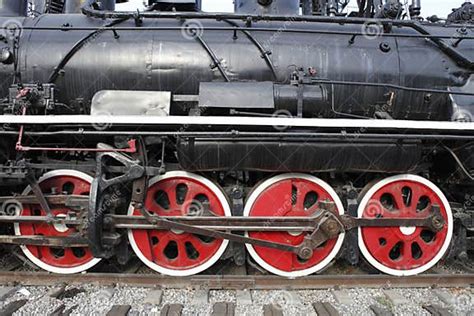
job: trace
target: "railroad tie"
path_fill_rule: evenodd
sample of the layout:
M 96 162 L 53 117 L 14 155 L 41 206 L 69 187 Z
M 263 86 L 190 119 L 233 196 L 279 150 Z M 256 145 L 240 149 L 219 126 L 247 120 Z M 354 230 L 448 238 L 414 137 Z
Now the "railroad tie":
M 371 305 L 370 308 L 376 316 L 393 316 L 393 314 L 390 310 L 380 307 L 376 305 Z
M 314 304 L 313 302 L 313 307 L 318 316 L 339 316 L 339 313 L 333 305 L 327 302 L 315 302 Z
M 163 307 L 160 314 L 162 316 L 181 316 L 183 308 L 183 305 L 179 304 L 167 304 L 163 306 Z
M 269 305 L 265 305 L 264 308 L 264 316 L 283 316 L 283 312 L 281 307 L 279 305 L 271 304 Z
M 1 287 L 0 290 L 0 301 L 4 301 L 15 294 L 18 291 L 19 287 Z
M 212 316 L 234 316 L 235 314 L 235 305 L 234 303 L 226 302 L 218 302 L 213 305 Z
M 0 311 L 0 316 L 10 316 L 24 306 L 28 301 L 27 299 L 24 299 L 20 300 L 14 301 L 8 304 L 1 310 Z
M 48 315 L 49 316 L 69 316 L 77 307 L 77 305 L 75 305 L 67 309 L 66 310 L 66 306 L 63 304 L 62 304 L 56 308 L 53 312 Z
M 163 293 L 163 291 L 161 290 L 152 290 L 148 292 L 147 295 L 143 301 L 144 304 L 156 305 L 160 305 L 162 301 Z
M 62 304 L 60 305 L 56 308 L 54 308 L 56 309 L 47 316 L 63 316 L 64 314 L 65 306 L 66 305 Z
M 453 316 L 453 314 L 449 312 L 449 310 L 438 305 L 424 305 L 423 308 L 424 309 L 434 316 Z
M 84 293 L 85 291 L 84 289 L 80 288 L 71 288 L 66 290 L 65 290 L 58 294 L 58 296 L 56 297 L 58 300 L 69 299 L 74 297 L 81 293 Z
M 47 294 L 47 296 L 52 297 L 50 298 L 60 299 L 60 298 L 64 293 L 66 290 L 66 285 L 61 285 L 61 286 L 51 289 Z
M 22 261 L 18 258 L 15 256 L 11 255 L 7 255 L 4 260 L 3 259 L 1 263 L 3 272 L 4 271 L 13 271 L 17 268 L 21 266 L 22 266 Z
M 209 290 L 205 289 L 198 289 L 194 291 L 194 295 L 191 304 L 194 305 L 204 305 L 208 304 L 209 300 Z
M 126 316 L 130 310 L 131 309 L 131 305 L 114 305 L 109 311 L 106 315 L 109 316 Z

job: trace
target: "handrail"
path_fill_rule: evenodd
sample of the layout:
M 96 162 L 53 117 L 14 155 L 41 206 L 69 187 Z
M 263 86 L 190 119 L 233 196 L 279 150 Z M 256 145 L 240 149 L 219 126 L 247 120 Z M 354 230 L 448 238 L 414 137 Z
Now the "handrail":
M 451 47 L 438 37 L 432 36 L 426 28 L 418 21 L 358 18 L 336 17 L 314 16 L 290 16 L 268 15 L 249 15 L 222 13 L 168 12 L 126 12 L 104 11 L 94 9 L 91 3 L 87 3 L 82 6 L 82 11 L 85 15 L 103 19 L 112 18 L 116 19 L 143 18 L 165 18 L 188 19 L 206 19 L 227 20 L 264 21 L 280 21 L 305 22 L 312 22 L 346 24 L 362 24 L 370 22 L 382 25 L 385 27 L 397 26 L 410 28 L 429 39 L 434 44 L 444 53 L 455 61 L 461 67 L 474 71 L 474 61 L 471 60 L 456 49 Z

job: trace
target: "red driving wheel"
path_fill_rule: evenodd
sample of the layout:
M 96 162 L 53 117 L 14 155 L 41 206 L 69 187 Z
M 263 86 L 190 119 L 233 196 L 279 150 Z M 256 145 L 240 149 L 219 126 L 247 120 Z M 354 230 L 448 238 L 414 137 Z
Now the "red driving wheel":
M 287 174 L 277 176 L 267 180 L 257 187 L 249 197 L 244 212 L 244 216 L 259 217 L 309 217 L 313 215 L 319 210 L 318 203 L 322 201 L 335 203 L 337 212 L 343 215 L 343 206 L 335 191 L 325 182 L 311 175 L 299 174 Z M 254 260 L 269 272 L 286 277 L 300 277 L 314 273 L 324 268 L 332 261 L 339 251 L 345 234 L 341 234 L 338 238 L 330 240 L 314 250 L 313 256 L 308 260 L 301 259 L 295 253 L 269 248 L 247 244 L 247 249 Z M 247 236 L 254 238 L 291 245 L 300 245 L 308 232 L 267 232 L 248 232 Z
M 29 260 L 42 269 L 55 273 L 65 274 L 78 273 L 84 271 L 92 267 L 98 263 L 100 259 L 94 258 L 89 248 L 65 248 L 24 245 L 20 247 Z M 92 178 L 84 173 L 72 170 L 57 170 L 45 174 L 38 182 L 41 189 L 44 194 L 55 195 L 69 194 L 70 195 L 89 195 Z M 14 225 L 16 235 L 21 236 L 35 236 L 62 237 L 71 236 L 77 233 L 77 229 L 59 224 L 35 223 L 23 223 Z M 18 216 L 46 216 L 46 211 L 38 204 L 28 204 L 23 206 Z M 64 206 L 50 205 L 51 211 L 55 217 L 66 217 L 72 210 Z M 29 186 L 22 194 L 27 195 L 32 194 Z
M 131 245 L 138 257 L 150 268 L 163 274 L 178 276 L 183 276 L 196 274 L 205 270 L 214 264 L 221 256 L 228 245 L 228 241 L 220 239 L 197 235 L 175 230 L 168 231 L 164 230 L 151 230 L 129 229 L 129 238 Z M 151 179 L 145 203 L 146 208 L 153 214 L 170 217 L 177 216 L 231 216 L 230 206 L 221 190 L 212 182 L 200 176 L 190 173 L 177 171 L 168 173 L 163 176 Z M 140 211 L 131 207 L 128 215 L 138 216 L 142 215 Z
M 446 224 L 440 232 L 434 232 L 422 227 L 364 227 L 359 229 L 359 246 L 366 259 L 376 268 L 385 273 L 396 275 L 413 275 L 426 271 L 437 263 L 445 253 L 451 240 L 453 227 L 453 222 L 451 209 L 447 200 L 441 191 L 431 182 L 421 177 L 413 175 L 400 175 L 383 180 L 373 186 L 364 197 L 359 206 L 359 217 L 368 218 L 424 218 L 430 215 L 434 205 L 438 206 Z

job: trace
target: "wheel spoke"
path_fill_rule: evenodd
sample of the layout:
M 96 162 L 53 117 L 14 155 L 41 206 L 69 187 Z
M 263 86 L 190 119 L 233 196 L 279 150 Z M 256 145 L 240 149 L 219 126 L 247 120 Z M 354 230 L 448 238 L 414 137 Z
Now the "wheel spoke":
M 417 206 L 422 196 L 427 194 L 426 190 L 422 190 L 424 189 L 420 186 L 412 185 L 410 187 L 412 193 L 411 202 L 411 209 L 412 209 L 416 211 Z
M 187 186 L 188 190 L 186 194 L 186 199 L 190 201 L 194 200 L 198 195 L 206 195 L 207 192 L 200 186 L 194 183 L 189 183 Z
M 174 212 L 174 211 L 182 209 L 181 208 L 181 206 L 177 203 L 176 186 L 178 183 L 176 182 L 172 185 L 168 186 L 166 190 L 165 191 L 167 194 L 169 202 L 169 209 Z M 182 214 L 183 216 L 186 214 Z
M 304 206 L 306 195 L 312 191 L 311 186 L 304 182 L 298 181 L 293 181 L 292 185 L 296 188 L 296 202 L 294 206 L 293 205 L 293 210 L 297 212 L 304 212 L 305 208 L 305 204 Z
M 387 241 L 386 245 L 380 248 L 380 250 L 382 253 L 383 257 L 387 260 L 391 260 L 390 255 L 391 251 L 392 251 L 399 241 L 393 233 L 394 232 L 389 231 L 388 234 L 392 235 L 389 238 L 383 237 L 380 238 L 385 238 L 386 242 Z M 379 244 L 381 243 L 378 240 Z
M 391 189 L 391 193 L 394 199 L 396 204 L 395 208 L 400 212 L 404 212 L 402 211 L 406 208 L 405 201 L 403 198 L 402 193 L 402 189 L 398 184 L 392 191 Z

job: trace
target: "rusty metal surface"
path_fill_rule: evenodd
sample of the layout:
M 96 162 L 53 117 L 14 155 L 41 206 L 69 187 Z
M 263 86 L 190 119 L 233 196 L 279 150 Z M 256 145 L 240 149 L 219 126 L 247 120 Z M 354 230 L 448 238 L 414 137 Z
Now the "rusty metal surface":
M 117 284 L 124 285 L 165 288 L 241 289 L 325 289 L 333 287 L 356 288 L 364 287 L 371 288 L 389 287 L 393 288 L 444 287 L 465 287 L 474 285 L 474 274 L 458 274 L 454 275 L 434 274 L 428 274 L 406 277 L 394 277 L 383 275 L 318 275 L 297 279 L 288 279 L 275 276 L 226 276 L 206 275 L 190 277 L 172 277 L 155 274 L 124 274 L 102 273 L 88 273 L 76 275 L 58 275 L 41 272 L 37 273 L 31 272 L 0 272 L 0 284 L 20 283 L 24 285 L 50 285 L 67 283 L 68 284 L 92 284 L 112 286 Z
M 49 237 L 37 235 L 38 236 L 18 236 L 4 235 L 0 235 L 0 244 L 23 245 L 45 246 L 54 247 L 88 247 L 89 245 L 87 240 L 79 236 L 62 237 L 52 236 Z
M 44 196 L 48 203 L 54 205 L 58 205 L 63 204 L 67 206 L 73 205 L 84 206 L 88 206 L 89 196 L 75 195 L 48 195 L 44 195 Z M 19 195 L 15 196 L 6 196 L 0 197 L 0 203 L 9 202 L 13 201 L 26 204 L 39 204 L 37 197 L 33 195 Z

